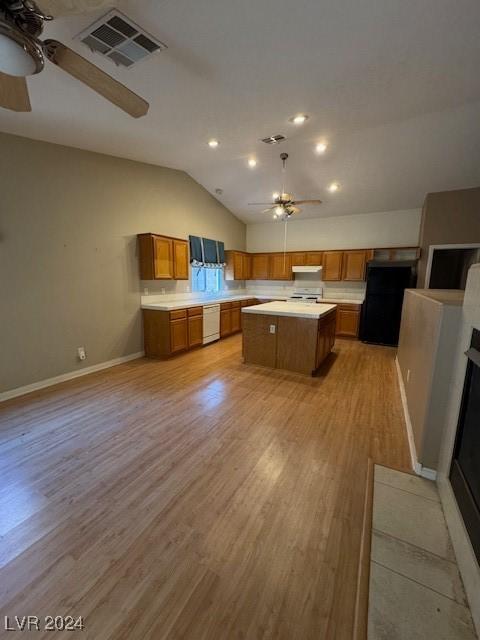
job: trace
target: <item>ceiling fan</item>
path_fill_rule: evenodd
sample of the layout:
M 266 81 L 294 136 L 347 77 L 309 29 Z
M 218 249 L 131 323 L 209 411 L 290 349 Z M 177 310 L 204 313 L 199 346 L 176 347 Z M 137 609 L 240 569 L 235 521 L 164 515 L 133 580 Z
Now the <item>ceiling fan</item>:
M 53 19 L 51 15 L 44 13 L 34 0 L 0 0 L 0 107 L 19 112 L 30 112 L 31 107 L 26 80 L 27 76 L 38 74 L 45 68 L 45 58 L 95 91 L 133 117 L 138 118 L 146 114 L 149 108 L 148 102 L 59 41 L 51 39 L 41 40 L 44 23 Z M 108 5 L 104 0 L 64 0 L 55 3 L 47 0 L 47 6 L 59 6 L 69 13 L 95 9 Z
M 287 221 L 292 215 L 300 213 L 301 210 L 298 205 L 310 205 L 312 204 L 319 205 L 323 202 L 320 199 L 294 200 L 293 195 L 286 192 L 285 187 L 286 162 L 288 158 L 288 153 L 281 153 L 280 157 L 282 161 L 282 168 L 283 178 L 282 191 L 278 194 L 274 194 L 274 198 L 273 202 L 255 203 L 247 203 L 251 206 L 260 206 L 269 205 L 268 208 L 264 209 L 262 213 L 272 212 L 275 219 Z

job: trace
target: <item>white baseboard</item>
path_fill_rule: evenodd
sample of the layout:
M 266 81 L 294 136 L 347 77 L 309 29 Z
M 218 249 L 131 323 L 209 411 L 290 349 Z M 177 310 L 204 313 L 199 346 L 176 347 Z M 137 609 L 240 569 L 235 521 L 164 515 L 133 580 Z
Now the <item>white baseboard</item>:
M 2 402 L 17 397 L 63 382 L 80 377 L 105 369 L 142 357 L 146 354 L 142 351 L 136 353 L 114 359 L 88 367 L 84 368 L 30 384 L 7 391 L 0 394 L 0 402 Z
M 416 474 L 425 478 L 435 481 L 437 476 L 437 471 L 423 466 L 418 461 L 411 421 L 409 413 L 405 388 L 401 371 L 397 357 L 396 356 L 395 361 L 400 390 L 401 398 L 405 421 L 410 453 L 411 457 L 412 467 Z

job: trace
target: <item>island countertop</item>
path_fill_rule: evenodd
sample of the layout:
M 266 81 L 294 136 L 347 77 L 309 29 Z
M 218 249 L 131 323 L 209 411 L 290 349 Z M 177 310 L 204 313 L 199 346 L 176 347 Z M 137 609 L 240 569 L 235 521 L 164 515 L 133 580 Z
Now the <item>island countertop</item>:
M 292 317 L 312 319 L 319 319 L 337 307 L 335 304 L 324 304 L 320 303 L 312 304 L 288 302 L 271 302 L 242 308 L 242 313 Z

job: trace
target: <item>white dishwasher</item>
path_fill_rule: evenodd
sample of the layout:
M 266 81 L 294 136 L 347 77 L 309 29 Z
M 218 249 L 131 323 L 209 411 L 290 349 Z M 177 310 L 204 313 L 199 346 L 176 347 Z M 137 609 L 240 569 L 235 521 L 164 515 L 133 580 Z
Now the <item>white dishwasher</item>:
M 203 307 L 203 344 L 207 344 L 220 338 L 220 304 L 211 304 Z

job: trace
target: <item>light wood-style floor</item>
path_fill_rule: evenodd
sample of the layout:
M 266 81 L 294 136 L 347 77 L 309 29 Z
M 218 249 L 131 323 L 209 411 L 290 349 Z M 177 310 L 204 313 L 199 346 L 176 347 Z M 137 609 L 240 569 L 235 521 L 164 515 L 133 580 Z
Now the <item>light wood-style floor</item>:
M 409 469 L 409 459 L 392 349 L 338 339 L 334 353 L 316 378 L 244 365 L 241 361 L 241 338 L 237 336 L 166 362 L 138 360 L 0 405 L 0 621 L 4 615 L 84 615 L 86 629 L 82 632 L 62 632 L 61 637 L 112 640 L 212 639 L 342 640 L 351 638 L 368 455 L 381 464 Z M 21 636 L 50 637 L 56 634 L 32 632 Z

